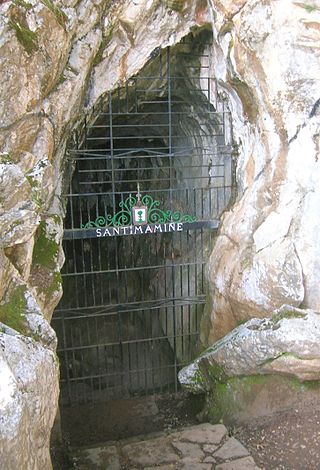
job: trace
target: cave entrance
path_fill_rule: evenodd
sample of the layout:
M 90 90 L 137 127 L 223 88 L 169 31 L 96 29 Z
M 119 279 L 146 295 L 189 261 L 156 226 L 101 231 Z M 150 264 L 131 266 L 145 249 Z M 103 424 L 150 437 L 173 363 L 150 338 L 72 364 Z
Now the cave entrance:
M 92 115 L 87 117 L 74 135 L 68 150 L 69 160 L 73 167 L 65 222 L 64 247 L 66 259 L 62 274 L 64 294 L 52 320 L 59 339 L 58 353 L 61 366 L 61 406 L 68 406 L 178 390 L 177 373 L 197 353 L 200 320 L 205 300 L 205 281 L 204 270 L 221 213 L 229 202 L 232 192 L 232 154 L 229 110 L 213 74 L 211 59 L 210 35 L 207 31 L 186 37 L 178 46 L 155 51 L 142 71 L 103 99 Z

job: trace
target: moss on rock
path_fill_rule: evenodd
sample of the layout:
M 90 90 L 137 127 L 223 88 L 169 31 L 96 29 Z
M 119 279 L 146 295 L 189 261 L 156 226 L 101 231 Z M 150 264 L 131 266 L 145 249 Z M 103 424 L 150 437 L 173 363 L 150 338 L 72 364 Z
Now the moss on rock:
M 33 6 L 29 3 L 23 0 L 13 0 L 13 4 L 19 7 L 21 7 L 25 9 L 26 10 L 30 10 L 32 7 Z
M 5 153 L 0 153 L 0 164 L 13 164 L 14 162 L 14 161 L 9 153 L 3 152 Z
M 42 221 L 39 226 L 38 233 L 38 237 L 35 243 L 33 254 L 33 264 L 37 264 L 50 270 L 55 270 L 56 266 L 56 259 L 59 251 L 59 247 L 58 243 L 54 240 L 48 237 L 46 230 L 46 225 L 44 221 Z
M 210 421 L 214 423 L 223 421 L 227 424 L 232 424 L 245 421 L 254 418 L 271 414 L 285 409 L 289 406 L 292 406 L 308 394 L 318 394 L 320 390 L 320 384 L 318 381 L 306 382 L 301 382 L 294 378 L 290 378 L 277 375 L 253 375 L 249 376 L 233 377 L 224 382 L 216 382 L 212 388 L 211 392 L 207 394 L 205 407 L 203 412 Z
M 18 21 L 10 20 L 9 21 L 9 25 L 15 32 L 17 39 L 24 48 L 27 53 L 30 54 L 38 49 L 37 37 L 36 33 L 25 27 L 21 25 Z
M 29 55 L 38 50 L 38 41 L 36 32 L 32 31 L 29 27 L 28 23 L 26 19 L 26 10 L 28 10 L 28 3 L 19 1 L 13 4 L 13 7 L 10 11 L 10 17 L 8 23 L 9 27 L 15 32 L 16 37 L 18 41 Z
M 57 22 L 61 27 L 65 28 L 66 23 L 68 18 L 67 17 L 67 16 L 62 10 L 59 6 L 55 5 L 52 0 L 40 0 L 43 5 L 48 8 L 55 17 L 55 18 Z
M 282 310 L 272 316 L 272 320 L 274 323 L 278 323 L 279 322 L 283 319 L 302 318 L 305 318 L 307 314 L 308 313 L 301 312 L 294 309 L 292 310 Z
M 167 8 L 173 11 L 180 12 L 182 12 L 185 6 L 186 2 L 186 0 L 166 0 L 166 4 Z
M 25 294 L 26 289 L 25 286 L 18 286 L 8 294 L 8 298 L 0 303 L 0 322 L 17 331 L 20 333 L 25 334 L 27 330 L 27 324 L 25 316 L 25 313 L 27 305 Z

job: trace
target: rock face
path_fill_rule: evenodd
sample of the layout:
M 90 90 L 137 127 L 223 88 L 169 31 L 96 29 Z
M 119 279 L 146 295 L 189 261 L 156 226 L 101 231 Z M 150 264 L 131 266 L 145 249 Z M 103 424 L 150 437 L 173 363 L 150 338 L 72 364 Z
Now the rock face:
M 208 265 L 209 294 L 211 299 L 203 325 L 202 341 L 207 345 L 223 336 L 240 322 L 254 316 L 265 317 L 285 303 L 295 306 L 302 306 L 316 310 L 320 308 L 319 291 L 316 280 L 319 275 L 319 247 L 317 229 L 319 222 L 318 206 L 320 194 L 317 182 L 319 175 L 319 120 L 320 92 L 318 74 L 319 54 L 313 49 L 319 40 L 320 12 L 318 6 L 312 7 L 304 3 L 285 0 L 281 3 L 269 1 L 264 2 L 256 1 L 238 2 L 238 11 L 232 18 L 232 25 L 228 28 L 219 27 L 226 20 L 218 14 L 216 26 L 220 32 L 220 44 L 225 47 L 229 44 L 229 67 L 216 67 L 219 78 L 237 93 L 241 103 L 235 99 L 233 111 L 235 136 L 240 143 L 237 170 L 239 196 L 231 210 L 224 215 L 222 226 Z M 228 10 L 231 2 L 222 2 Z
M 210 347 L 193 362 L 179 372 L 179 382 L 192 393 L 206 393 L 206 404 L 203 412 L 206 417 L 216 422 L 223 421 L 231 424 L 244 422 L 252 418 L 274 414 L 300 402 L 315 399 L 319 393 L 320 367 L 320 313 L 310 310 L 296 308 L 285 305 L 269 318 L 254 318 L 233 330 Z
M 1 324 L 0 343 L 0 410 L 1 414 L 0 429 L 1 465 L 5 469 L 23 468 L 44 469 L 50 467 L 49 445 L 51 428 L 55 418 L 58 399 L 58 367 L 54 352 L 30 338 L 20 335 Z
M 1 332 L 3 353 L 0 372 L 4 374 L 0 384 L 2 426 L 0 433 L 1 460 L 7 470 L 22 468 L 43 470 L 51 468 L 49 453 L 49 435 L 57 408 L 58 382 L 58 363 L 55 355 L 56 337 L 49 324 L 53 311 L 61 295 L 61 282 L 60 269 L 64 259 L 61 247 L 64 208 L 60 197 L 63 189 L 65 147 L 71 131 L 76 127 L 84 107 L 88 113 L 103 94 L 142 68 L 155 48 L 175 44 L 193 28 L 209 23 L 209 14 L 204 1 L 160 2 L 154 0 L 111 2 L 104 0 L 31 0 L 27 2 L 13 0 L 0 3 L 0 73 L 2 85 L 0 92 L 0 296 L 0 321 L 4 326 Z M 23 372 L 21 363 L 27 368 Z
M 220 381 L 230 377 L 255 375 L 278 374 L 295 378 L 301 381 L 311 380 L 313 381 L 320 380 L 320 313 L 309 310 L 303 310 L 285 305 L 270 318 L 261 319 L 255 318 L 238 327 L 205 351 L 199 358 L 179 372 L 179 379 L 181 384 L 195 392 L 203 392 L 211 389 L 214 380 Z
M 320 11 L 318 6 L 289 0 L 279 2 L 254 0 L 164 1 L 153 0 L 110 2 L 106 0 L 33 0 L 23 1 L 13 0 L 0 3 L 0 72 L 2 85 L 0 91 L 0 322 L 22 334 L 14 336 L 6 329 L 1 333 L 5 338 L 2 371 L 15 356 L 13 343 L 30 368 L 36 367 L 40 383 L 35 387 L 31 379 L 23 382 L 23 398 L 16 392 L 21 384 L 13 371 L 7 374 L 9 382 L 4 402 L 4 420 L 9 420 L 16 400 L 22 411 L 14 415 L 18 420 L 11 434 L 10 426 L 1 429 L 1 455 L 7 461 L 6 469 L 34 468 L 33 457 L 42 469 L 50 468 L 45 432 L 41 442 L 33 440 L 36 433 L 42 434 L 42 426 L 50 429 L 56 403 L 58 373 L 56 360 L 50 348 L 54 347 L 55 337 L 48 323 L 61 294 L 60 268 L 63 261 L 61 249 L 63 208 L 60 197 L 63 190 L 64 157 L 67 139 L 80 120 L 83 107 L 89 112 L 104 93 L 142 68 L 155 48 L 174 44 L 194 28 L 212 25 L 216 78 L 230 99 L 235 141 L 239 148 L 237 164 L 238 196 L 230 211 L 224 215 L 220 232 L 208 264 L 209 301 L 202 326 L 202 341 L 206 344 L 224 335 L 242 321 L 255 316 L 266 317 L 283 304 L 319 309 L 320 295 L 318 287 L 320 274 L 318 233 L 320 192 L 319 187 L 319 59 L 318 54 Z M 36 397 L 41 406 L 47 401 L 48 413 L 37 410 L 38 421 L 25 407 L 29 396 Z M 14 453 L 16 461 L 9 460 L 13 449 L 17 449 L 18 443 L 24 442 L 25 455 Z M 45 375 L 47 366 L 50 370 L 45 378 L 50 394 L 41 386 L 40 371 Z M 30 418 L 36 428 L 30 432 Z

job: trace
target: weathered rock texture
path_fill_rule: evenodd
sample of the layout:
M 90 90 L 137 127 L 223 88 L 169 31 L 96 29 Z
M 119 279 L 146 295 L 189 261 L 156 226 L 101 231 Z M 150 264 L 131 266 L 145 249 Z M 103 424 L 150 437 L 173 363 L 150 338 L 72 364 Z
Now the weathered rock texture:
M 58 367 L 54 352 L 47 348 L 42 347 L 38 342 L 28 337 L 22 336 L 1 324 L 0 343 L 0 407 L 1 411 L 0 432 L 1 467 L 5 469 L 32 468 L 48 468 L 50 460 L 49 451 L 49 445 L 50 433 L 56 411 L 58 399 Z
M 0 320 L 5 326 L 1 334 L 4 338 L 1 368 L 7 379 L 0 382 L 0 411 L 4 424 L 1 428 L 0 445 L 1 459 L 7 470 L 21 468 L 45 470 L 51 467 L 49 455 L 49 436 L 57 407 L 58 383 L 58 360 L 51 350 L 56 348 L 56 336 L 49 324 L 53 310 L 61 295 L 60 269 L 63 262 L 61 247 L 63 207 L 61 201 L 65 147 L 71 131 L 80 119 L 84 107 L 88 112 L 103 94 L 141 69 L 154 49 L 176 43 L 193 28 L 210 22 L 205 1 L 162 2 L 151 0 L 110 2 L 106 0 L 40 0 L 0 2 L 0 73 L 2 86 L 0 92 L 0 264 Z M 18 360 L 26 365 L 26 371 L 17 370 L 10 364 Z
M 42 364 L 38 379 L 47 385 L 34 388 L 31 381 L 24 382 L 24 394 L 16 395 L 10 387 L 5 401 L 1 401 L 1 414 L 7 422 L 6 429 L 19 429 L 19 433 L 2 439 L 1 456 L 8 456 L 21 442 L 26 443 L 12 464 L 8 458 L 7 468 L 50 468 L 47 437 L 39 444 L 34 435 L 42 432 L 39 423 L 49 429 L 55 412 L 57 385 L 56 359 L 49 350 L 55 342 L 48 322 L 61 293 L 60 270 L 63 259 L 61 248 L 63 159 L 68 135 L 80 120 L 83 106 L 89 111 L 104 93 L 139 70 L 147 61 L 154 48 L 175 44 L 193 28 L 211 23 L 214 31 L 215 75 L 231 100 L 235 140 L 239 146 L 237 170 L 239 194 L 236 204 L 226 215 L 208 267 L 210 299 L 203 325 L 203 343 L 222 336 L 240 321 L 256 315 L 266 316 L 284 303 L 317 309 L 319 305 L 319 201 L 319 36 L 320 7 L 317 2 L 310 3 L 290 1 L 230 0 L 191 1 L 127 0 L 112 2 L 105 0 L 13 0 L 1 2 L 0 9 L 0 190 L 0 300 L 0 321 L 19 332 L 20 336 L 9 335 L 5 329 L 5 364 L 9 364 L 14 345 L 29 336 L 30 348 L 18 350 L 30 364 Z M 15 401 L 22 407 L 32 389 L 40 403 L 50 403 L 46 415 L 39 406 L 30 414 L 35 430 L 31 433 L 27 415 L 10 413 Z M 44 374 L 51 360 L 55 368 L 51 374 Z M 1 380 L 0 391 L 5 394 L 5 385 Z
M 295 308 L 286 305 L 276 311 L 271 318 L 254 318 L 236 328 L 209 348 L 192 363 L 179 372 L 180 383 L 193 393 L 206 393 L 206 405 L 203 413 L 218 423 L 221 418 L 227 423 L 243 422 L 249 419 L 272 414 L 306 400 L 314 399 L 319 395 L 320 364 L 320 313 L 311 310 Z
M 260 319 L 255 318 L 238 327 L 205 351 L 199 358 L 179 372 L 179 380 L 186 387 L 195 392 L 202 392 L 210 390 L 214 381 L 220 381 L 231 377 L 272 374 L 279 374 L 295 378 L 301 381 L 311 380 L 313 381 L 320 380 L 320 313 L 309 310 L 304 310 L 290 307 L 285 305 L 270 318 Z
M 319 68 L 319 51 L 317 47 L 320 37 L 320 3 L 285 1 L 280 2 L 268 1 L 247 1 L 237 2 L 239 10 L 226 24 L 226 11 L 218 13 L 215 25 L 220 45 L 216 67 L 218 78 L 225 83 L 233 99 L 234 130 L 240 153 L 237 168 L 239 192 L 237 202 L 224 217 L 220 233 L 208 264 L 209 294 L 211 299 L 203 325 L 203 341 L 206 345 L 223 336 L 240 322 L 255 316 L 266 316 L 285 303 L 295 306 L 302 306 L 318 310 L 320 306 L 318 283 L 319 273 L 319 248 L 318 237 L 320 192 L 318 183 L 319 175 L 319 129 L 320 89 L 318 76 Z M 228 10 L 231 2 L 221 2 Z M 228 57 L 225 62 L 222 58 L 222 50 Z
M 259 470 L 246 448 L 233 437 L 228 437 L 226 428 L 223 424 L 212 425 L 207 423 L 182 429 L 178 432 L 161 434 L 142 437 L 129 441 L 124 440 L 112 445 L 87 449 L 79 449 L 74 457 L 74 461 L 78 470 L 85 470 L 93 467 L 98 470 L 107 469 L 120 470 L 125 465 L 146 470 L 154 469 L 165 470 L 172 468 L 178 468 L 182 470 L 194 469 L 201 470 L 233 470 Z

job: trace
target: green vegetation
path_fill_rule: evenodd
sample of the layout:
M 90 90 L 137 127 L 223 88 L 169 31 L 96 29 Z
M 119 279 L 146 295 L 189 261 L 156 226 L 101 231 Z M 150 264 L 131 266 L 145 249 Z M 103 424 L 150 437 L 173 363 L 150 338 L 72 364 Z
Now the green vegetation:
M 22 220 L 18 219 L 14 220 L 10 225 L 10 230 L 14 230 L 17 226 L 19 226 L 23 224 Z
M 27 53 L 31 54 L 38 49 L 38 44 L 37 37 L 36 33 L 32 31 L 26 26 L 22 26 L 20 22 L 16 19 L 10 19 L 8 23 L 9 25 L 15 32 L 17 39 L 24 48 Z
M 217 382 L 213 384 L 211 392 L 206 397 L 206 403 L 204 412 L 210 421 L 216 423 L 223 421 L 227 423 L 231 423 L 242 413 L 246 414 L 250 416 L 252 404 L 260 394 L 263 401 L 268 400 L 273 400 L 273 395 L 275 392 L 281 404 L 281 398 L 285 404 L 287 394 L 291 389 L 294 393 L 301 394 L 307 391 L 316 391 L 320 389 L 320 381 L 311 381 L 301 382 L 295 378 L 278 375 L 253 375 L 251 376 L 242 376 L 230 378 L 224 383 Z
M 31 187 L 32 188 L 36 188 L 38 186 L 38 182 L 34 179 L 35 178 L 27 173 L 25 176 Z
M 40 0 L 42 4 L 48 8 L 53 14 L 55 16 L 56 20 L 61 27 L 65 28 L 66 23 L 67 21 L 67 17 L 65 13 L 61 10 L 61 8 L 55 5 L 52 0 Z
M 171 10 L 175 11 L 180 12 L 183 10 L 185 4 L 185 0 L 167 0 L 166 3 L 167 7 Z
M 43 205 L 43 201 L 39 195 L 38 191 L 34 190 L 33 189 L 31 196 L 31 200 L 35 203 L 38 208 L 41 208 Z
M 25 334 L 27 327 L 25 316 L 25 312 L 27 304 L 25 297 L 25 286 L 20 286 L 12 291 L 7 301 L 3 301 L 0 305 L 0 321 L 9 327 L 19 332 L 20 333 Z
M 0 154 L 0 164 L 11 164 L 15 162 L 13 160 L 9 153 L 4 153 Z
M 31 199 L 38 207 L 42 207 L 43 203 L 42 198 L 41 200 L 38 182 L 32 175 L 33 174 L 25 174 L 26 178 L 30 185 L 32 189 L 31 195 Z
M 103 57 L 103 53 L 105 49 L 110 41 L 112 37 L 115 24 L 116 23 L 112 23 L 109 27 L 107 34 L 103 37 L 99 48 L 95 56 L 93 61 L 93 65 L 97 65 L 98 64 L 102 61 Z
M 55 87 L 57 88 L 64 83 L 67 79 L 64 74 L 65 73 L 62 73 L 59 78 L 57 82 L 56 83 Z
M 232 21 L 228 20 L 222 26 L 219 32 L 219 36 L 222 36 L 228 33 L 231 33 L 233 29 L 234 26 Z
M 311 13 L 315 11 L 320 10 L 320 8 L 315 5 L 308 4 L 304 4 L 303 7 L 307 12 Z
M 56 262 L 55 262 L 57 254 L 58 254 L 59 246 L 55 241 L 47 237 L 46 230 L 46 225 L 44 221 L 40 222 L 39 231 L 38 237 L 35 244 L 33 252 L 33 264 L 37 264 L 50 270 L 54 270 L 56 267 Z
M 304 318 L 306 315 L 306 313 L 294 311 L 295 310 L 285 310 L 273 315 L 272 318 L 273 322 L 276 323 L 280 322 L 282 319 L 287 318 L 285 319 L 300 318 Z
M 218 364 L 216 362 L 205 360 L 206 365 L 205 366 L 205 372 L 202 373 L 207 376 L 206 377 L 209 383 L 212 382 L 212 383 L 219 382 L 225 382 L 228 378 L 224 371 L 224 369 Z
M 23 0 L 13 0 L 13 4 L 16 6 L 21 7 L 27 10 L 30 10 L 32 7 L 33 6 L 29 3 Z
M 51 284 L 43 290 L 44 294 L 45 292 L 47 296 L 51 297 L 53 293 L 59 290 L 62 283 L 62 279 L 61 274 L 60 272 L 54 272 L 52 277 L 52 281 Z

